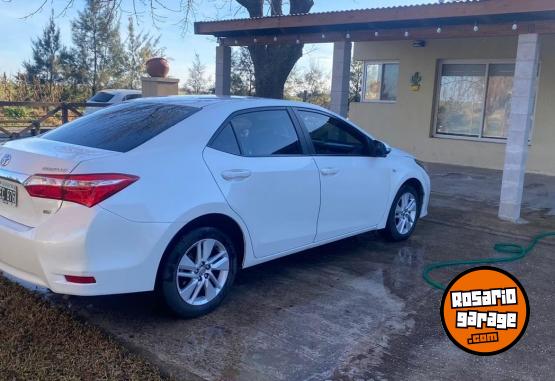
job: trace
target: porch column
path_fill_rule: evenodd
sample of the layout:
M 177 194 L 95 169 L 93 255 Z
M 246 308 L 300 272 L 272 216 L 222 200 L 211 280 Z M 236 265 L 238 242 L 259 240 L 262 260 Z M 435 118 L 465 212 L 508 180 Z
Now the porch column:
M 352 48 L 352 43 L 346 41 L 334 42 L 333 61 L 332 76 L 330 109 L 340 115 L 346 117 L 348 113 L 348 104 L 350 80 L 351 52 Z
M 230 95 L 231 73 L 231 48 L 227 46 L 218 45 L 216 49 L 216 63 L 215 86 L 215 94 L 219 96 L 225 96 Z
M 528 144 L 533 115 L 539 57 L 539 34 L 520 34 L 518 40 L 518 45 L 511 104 L 508 138 L 506 148 L 500 203 L 499 212 L 499 218 L 513 222 L 518 222 L 520 218 L 521 207 L 528 152 Z

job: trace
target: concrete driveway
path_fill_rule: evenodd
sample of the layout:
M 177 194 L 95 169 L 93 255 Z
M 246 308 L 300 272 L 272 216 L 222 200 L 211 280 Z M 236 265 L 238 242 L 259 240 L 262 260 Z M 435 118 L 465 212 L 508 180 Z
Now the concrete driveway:
M 523 241 L 541 230 L 555 230 L 555 218 L 550 207 L 529 205 L 524 217 L 532 222 L 527 225 L 514 225 L 496 220 L 495 199 L 480 190 L 484 182 L 494 181 L 495 172 L 433 165 L 431 171 L 438 188 L 432 199 L 430 216 L 419 223 L 415 234 L 408 242 L 393 244 L 384 242 L 376 234 L 366 234 L 246 270 L 239 275 L 234 290 L 221 307 L 210 315 L 194 320 L 178 320 L 159 309 L 150 294 L 86 298 L 54 296 L 53 300 L 67 306 L 112 334 L 126 345 L 144 355 L 174 377 L 185 380 L 317 380 L 448 379 L 535 380 L 552 378 L 555 373 L 555 343 L 554 297 L 555 242 L 542 243 L 533 254 L 523 261 L 500 266 L 517 276 L 527 291 L 531 306 L 531 317 L 526 334 L 510 351 L 491 357 L 473 356 L 462 351 L 449 341 L 442 329 L 439 312 L 442 293 L 429 287 L 421 278 L 422 266 L 437 260 L 493 256 L 492 245 L 499 241 Z M 446 283 L 462 269 L 443 270 L 434 275 Z M 539 178 L 542 185 L 548 193 L 553 191 L 551 178 Z

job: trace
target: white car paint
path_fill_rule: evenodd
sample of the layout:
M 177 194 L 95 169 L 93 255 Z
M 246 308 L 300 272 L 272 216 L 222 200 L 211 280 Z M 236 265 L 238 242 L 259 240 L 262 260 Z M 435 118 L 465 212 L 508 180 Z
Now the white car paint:
M 0 270 L 58 293 L 81 295 L 94 295 L 149 291 L 154 288 L 158 267 L 168 245 L 190 221 L 209 214 L 225 215 L 235 221 L 243 233 L 244 245 L 243 268 L 366 231 L 383 228 L 395 194 L 406 180 L 417 179 L 424 192 L 420 217 L 426 216 L 430 189 L 429 177 L 410 155 L 394 148 L 386 158 L 316 156 L 246 157 L 229 154 L 208 147 L 210 140 L 230 115 L 242 110 L 266 107 L 302 107 L 340 117 L 320 107 L 296 102 L 252 98 L 216 97 L 167 97 L 133 101 L 135 107 L 153 103 L 194 107 L 200 109 L 189 117 L 128 152 L 118 152 L 62 143 L 37 137 L 9 142 L 0 147 L 0 159 L 9 154 L 11 161 L 0 169 L 0 180 L 18 188 L 19 203 L 17 207 L 0 204 Z M 23 185 L 32 175 L 39 174 L 72 174 L 120 173 L 138 176 L 139 180 L 91 208 L 72 202 L 30 197 Z M 65 275 L 95 277 L 94 284 L 78 284 L 67 281 Z
M 113 105 L 121 103 L 128 100 L 140 98 L 142 94 L 141 90 L 125 89 L 106 89 L 98 92 L 92 97 L 85 102 L 89 104 L 94 104 L 98 103 L 99 104 L 98 108 L 92 105 L 85 108 L 84 114 L 87 115 L 106 107 L 106 105 Z M 94 100 L 100 93 L 108 95 L 112 97 L 107 101 L 105 102 L 98 102 Z

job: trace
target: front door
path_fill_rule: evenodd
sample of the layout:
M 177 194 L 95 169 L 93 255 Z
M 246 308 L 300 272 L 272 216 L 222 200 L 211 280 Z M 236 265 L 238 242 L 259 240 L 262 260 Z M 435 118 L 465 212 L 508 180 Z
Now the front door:
M 314 158 L 320 174 L 321 186 L 321 204 L 318 222 L 316 241 L 322 241 L 375 227 L 381 222 L 388 210 L 391 175 L 391 169 L 386 158 L 369 157 L 367 153 L 368 147 L 368 138 L 354 127 L 342 120 L 326 114 L 307 110 L 298 110 L 297 115 L 308 132 L 314 148 Z
M 261 111 L 250 111 L 234 116 L 204 152 L 204 158 L 231 208 L 241 217 L 249 229 L 256 258 L 270 256 L 310 244 L 314 241 L 320 201 L 320 181 L 317 167 L 312 158 L 304 155 L 296 129 L 286 109 L 270 109 Z

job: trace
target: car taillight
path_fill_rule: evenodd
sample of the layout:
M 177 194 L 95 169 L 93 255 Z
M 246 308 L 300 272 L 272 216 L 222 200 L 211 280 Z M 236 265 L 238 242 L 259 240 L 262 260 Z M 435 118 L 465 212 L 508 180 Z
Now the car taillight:
M 122 174 L 86 174 L 64 175 L 37 174 L 29 178 L 24 184 L 25 187 L 30 196 L 34 197 L 74 202 L 88 207 L 92 207 L 125 188 L 139 179 L 137 176 Z

